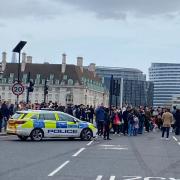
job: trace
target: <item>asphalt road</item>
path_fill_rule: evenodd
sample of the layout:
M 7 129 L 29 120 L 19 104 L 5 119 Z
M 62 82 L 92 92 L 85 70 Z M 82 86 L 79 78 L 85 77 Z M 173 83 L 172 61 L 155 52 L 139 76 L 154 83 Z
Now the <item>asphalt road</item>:
M 172 134 L 169 141 L 160 139 L 160 132 L 153 133 L 146 133 L 137 137 L 112 136 L 112 140 L 110 141 L 99 138 L 95 141 L 89 142 L 77 140 L 53 139 L 46 139 L 40 142 L 33 142 L 29 140 L 25 142 L 20 141 L 14 136 L 0 136 L 0 180 L 133 180 L 137 179 L 146 180 L 156 179 L 169 180 L 180 180 L 180 136 L 173 137 Z

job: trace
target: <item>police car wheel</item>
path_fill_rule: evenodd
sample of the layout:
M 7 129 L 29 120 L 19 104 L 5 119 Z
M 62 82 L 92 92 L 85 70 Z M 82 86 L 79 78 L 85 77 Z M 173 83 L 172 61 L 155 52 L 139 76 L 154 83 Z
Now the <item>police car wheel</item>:
M 91 140 L 91 139 L 93 135 L 91 130 L 89 129 L 84 129 L 81 133 L 81 140 L 83 140 L 87 141 Z
M 31 133 L 30 138 L 31 136 L 31 140 L 36 141 L 41 141 L 43 137 L 43 131 L 40 129 L 34 129 Z
M 29 136 L 24 136 L 18 135 L 18 138 L 23 141 L 26 141 L 28 137 Z

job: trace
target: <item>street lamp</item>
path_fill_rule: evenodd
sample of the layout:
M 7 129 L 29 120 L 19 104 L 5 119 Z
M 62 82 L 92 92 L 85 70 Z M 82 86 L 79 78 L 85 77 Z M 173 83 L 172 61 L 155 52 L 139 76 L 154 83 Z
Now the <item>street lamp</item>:
M 20 41 L 13 50 L 13 52 L 19 53 L 19 57 L 18 66 L 18 83 L 20 83 L 20 57 L 21 51 L 27 42 L 25 41 Z
M 25 41 L 20 41 L 13 50 L 13 52 L 18 53 L 19 53 L 18 69 L 18 83 L 20 83 L 20 57 L 21 51 L 27 42 Z M 17 109 L 18 107 L 18 103 L 19 97 L 17 94 Z

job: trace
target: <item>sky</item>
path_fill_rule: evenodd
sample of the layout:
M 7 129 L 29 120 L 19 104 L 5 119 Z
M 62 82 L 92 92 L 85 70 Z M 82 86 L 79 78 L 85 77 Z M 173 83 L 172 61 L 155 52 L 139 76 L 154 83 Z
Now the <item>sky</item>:
M 42 63 L 46 62 L 53 63 L 62 63 L 61 55 L 66 52 L 68 64 L 76 64 L 76 58 L 81 55 L 84 59 L 84 65 L 88 65 L 93 62 L 98 66 L 125 67 L 132 68 L 136 68 L 148 75 L 148 69 L 152 62 L 159 62 L 176 63 L 180 62 L 180 0 L 12 0 L 0 0 L 0 52 L 6 51 L 9 63 L 12 58 L 12 50 L 20 40 L 25 40 L 27 43 L 23 50 L 28 55 L 32 55 L 34 63 Z

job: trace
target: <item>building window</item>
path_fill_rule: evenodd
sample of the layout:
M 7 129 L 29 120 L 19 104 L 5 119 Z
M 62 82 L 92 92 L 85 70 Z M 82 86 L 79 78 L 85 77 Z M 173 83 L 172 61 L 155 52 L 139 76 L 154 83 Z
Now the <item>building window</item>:
M 61 81 L 61 85 L 65 85 L 65 82 L 63 81 Z
M 23 79 L 27 79 L 27 74 L 23 74 Z
M 50 80 L 53 80 L 54 76 L 54 74 L 50 74 Z
M 71 79 L 68 80 L 68 85 L 72 85 L 71 86 L 73 85 L 73 80 Z
M 59 85 L 59 80 L 56 80 L 55 83 L 57 85 Z
M 2 83 L 6 83 L 6 78 L 3 78 L 2 81 Z
M 40 74 L 37 74 L 36 77 L 38 79 L 40 79 Z
M 14 77 L 14 73 L 10 73 L 10 78 L 13 78 Z
M 64 75 L 63 78 L 63 80 L 67 80 L 67 75 Z

